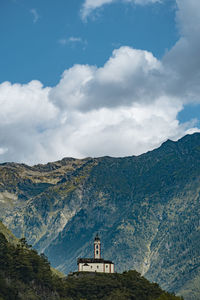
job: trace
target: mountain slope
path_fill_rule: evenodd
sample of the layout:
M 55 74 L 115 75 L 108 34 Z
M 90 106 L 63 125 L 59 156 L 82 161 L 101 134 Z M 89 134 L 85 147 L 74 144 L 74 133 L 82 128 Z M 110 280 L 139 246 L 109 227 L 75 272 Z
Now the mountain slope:
M 167 141 L 160 148 L 137 157 L 113 158 L 107 157 L 79 160 L 69 158 L 61 161 L 32 167 L 10 163 L 0 165 L 0 203 L 1 207 L 0 216 L 6 224 L 18 237 L 25 235 L 29 243 L 47 255 L 54 266 L 65 272 L 76 269 L 76 258 L 82 256 L 92 256 L 92 245 L 94 234 L 98 231 L 102 237 L 103 247 L 103 256 L 114 261 L 119 272 L 128 269 L 136 269 L 151 280 L 159 283 L 162 287 L 171 291 L 184 293 L 186 299 L 200 299 L 199 291 L 197 285 L 200 269 L 200 250 L 198 245 L 200 240 L 200 225 L 199 221 L 200 211 L 199 198 L 200 186 L 200 133 L 186 136 L 177 142 Z

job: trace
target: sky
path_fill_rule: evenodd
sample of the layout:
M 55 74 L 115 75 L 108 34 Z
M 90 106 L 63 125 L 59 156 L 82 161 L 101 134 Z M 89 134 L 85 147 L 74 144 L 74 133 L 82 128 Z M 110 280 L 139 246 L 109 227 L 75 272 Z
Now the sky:
M 183 136 L 200 130 L 200 42 L 199 38 L 200 26 L 200 0 L 27 0 L 0 0 L 0 162 L 12 161 L 30 164 L 44 163 L 61 159 L 65 157 L 97 157 L 107 155 L 117 157 L 142 154 L 159 146 L 168 139 L 177 140 Z

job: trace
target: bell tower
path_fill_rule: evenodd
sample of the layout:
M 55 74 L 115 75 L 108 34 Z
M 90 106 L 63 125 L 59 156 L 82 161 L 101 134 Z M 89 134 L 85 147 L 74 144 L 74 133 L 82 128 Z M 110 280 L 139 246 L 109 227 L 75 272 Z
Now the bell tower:
M 96 259 L 100 259 L 101 257 L 101 246 L 100 239 L 98 235 L 98 233 L 97 233 L 94 240 L 94 258 Z

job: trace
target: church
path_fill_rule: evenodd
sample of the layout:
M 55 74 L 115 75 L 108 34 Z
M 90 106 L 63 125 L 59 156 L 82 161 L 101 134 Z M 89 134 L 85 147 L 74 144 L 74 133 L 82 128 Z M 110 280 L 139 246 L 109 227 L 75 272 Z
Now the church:
M 77 263 L 79 272 L 91 272 L 110 273 L 114 273 L 114 264 L 113 262 L 108 260 L 103 260 L 105 259 L 101 258 L 101 244 L 99 236 L 98 237 L 98 233 L 95 237 L 94 242 L 94 258 L 78 258 Z

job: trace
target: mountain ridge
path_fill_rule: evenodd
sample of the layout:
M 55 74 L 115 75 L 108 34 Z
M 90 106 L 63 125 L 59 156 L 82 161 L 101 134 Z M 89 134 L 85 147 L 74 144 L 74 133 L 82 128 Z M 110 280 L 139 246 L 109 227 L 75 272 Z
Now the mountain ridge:
M 186 299 L 198 300 L 189 294 L 188 285 L 193 279 L 198 281 L 199 251 L 196 241 L 200 241 L 198 217 L 200 214 L 199 210 L 200 174 L 200 134 L 196 133 L 184 137 L 176 142 L 169 140 L 158 148 L 138 156 L 130 156 L 122 158 L 105 157 L 97 158 L 88 158 L 81 160 L 66 158 L 60 161 L 26 168 L 23 164 L 11 166 L 0 165 L 0 195 L 2 199 L 0 216 L 8 227 L 18 236 L 25 235 L 29 243 L 48 256 L 54 267 L 59 267 L 61 271 L 68 272 L 76 269 L 76 258 L 80 256 L 91 256 L 91 242 L 97 230 L 101 233 L 104 247 L 104 254 L 107 259 L 115 260 L 118 270 L 123 271 L 130 268 L 134 268 L 151 280 L 157 281 L 166 289 L 177 292 L 184 291 L 184 286 L 188 286 Z M 200 292 L 193 291 L 194 297 Z

